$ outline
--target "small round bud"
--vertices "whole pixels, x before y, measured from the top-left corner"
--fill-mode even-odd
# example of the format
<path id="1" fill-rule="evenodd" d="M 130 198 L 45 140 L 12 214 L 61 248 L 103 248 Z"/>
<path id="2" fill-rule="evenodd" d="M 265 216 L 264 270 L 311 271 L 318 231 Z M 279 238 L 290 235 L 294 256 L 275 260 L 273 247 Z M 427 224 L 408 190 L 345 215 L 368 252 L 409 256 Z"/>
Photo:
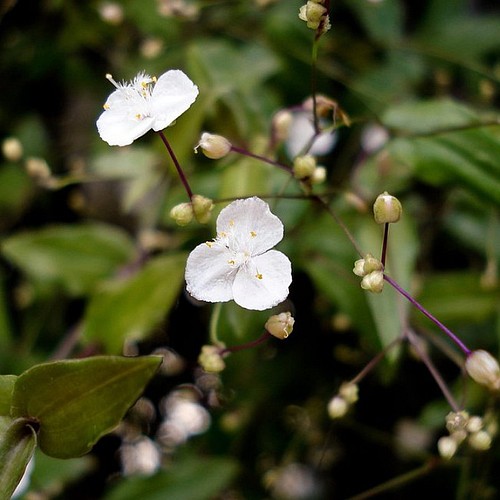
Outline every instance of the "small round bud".
<path id="1" fill-rule="evenodd" d="M 218 373 L 224 370 L 225 366 L 225 363 L 220 353 L 221 349 L 219 347 L 211 345 L 204 345 L 198 358 L 198 362 L 204 371 L 212 373 Z"/>
<path id="2" fill-rule="evenodd" d="M 394 223 L 399 221 L 402 213 L 402 206 L 397 198 L 385 192 L 378 196 L 375 201 L 373 207 L 374 219 L 379 224 Z"/>
<path id="3" fill-rule="evenodd" d="M 325 167 L 321 166 L 317 166 L 313 172 L 311 179 L 312 184 L 319 184 L 323 183 L 326 179 L 327 175 L 327 171 Z"/>
<path id="4" fill-rule="evenodd" d="M 192 198 L 192 205 L 194 216 L 199 223 L 204 224 L 209 222 L 214 205 L 212 200 L 201 195 L 195 194 Z"/>
<path id="5" fill-rule="evenodd" d="M 317 2 L 312 0 L 309 0 L 306 5 L 302 6 L 299 11 L 299 18 L 307 23 L 307 27 L 316 30 L 319 26 L 327 12 L 327 10 L 324 6 Z"/>
<path id="6" fill-rule="evenodd" d="M 27 172 L 30 176 L 39 181 L 43 181 L 49 179 L 52 175 L 49 167 L 46 161 L 43 159 L 35 157 L 31 157 L 26 159 L 25 166 Z"/>
<path id="7" fill-rule="evenodd" d="M 374 271 L 364 276 L 361 282 L 361 287 L 365 290 L 370 291 L 374 293 L 378 293 L 382 292 L 384 284 L 384 276 L 383 271 Z"/>
<path id="8" fill-rule="evenodd" d="M 288 137 L 290 127 L 293 120 L 293 114 L 289 111 L 284 109 L 277 112 L 274 116 L 272 122 L 276 140 L 279 141 L 285 141 Z"/>
<path id="9" fill-rule="evenodd" d="M 205 157 L 212 159 L 219 159 L 225 157 L 231 150 L 232 145 L 226 138 L 220 135 L 213 134 L 205 132 L 201 135 L 200 141 L 194 149 L 195 153 L 200 147 Z"/>
<path id="10" fill-rule="evenodd" d="M 492 390 L 500 390 L 500 367 L 496 359 L 491 354 L 484 350 L 476 350 L 469 354 L 465 363 L 466 370 L 470 377 L 478 383 L 487 387 Z"/>
<path id="11" fill-rule="evenodd" d="M 468 442 L 471 447 L 479 451 L 484 451 L 488 450 L 491 446 L 492 439 L 490 435 L 484 430 L 480 430 L 480 431 L 472 433 L 469 437 Z"/>
<path id="12" fill-rule="evenodd" d="M 343 383 L 339 390 L 339 395 L 346 400 L 349 404 L 355 403 L 358 399 L 358 395 L 359 389 L 357 384 L 351 383 Z"/>
<path id="13" fill-rule="evenodd" d="M 375 271 L 381 271 L 383 270 L 383 266 L 380 260 L 374 257 L 370 254 L 366 254 L 364 261 L 364 266 L 363 268 L 365 275 Z"/>
<path id="14" fill-rule="evenodd" d="M 466 426 L 466 430 L 471 433 L 474 433 L 479 431 L 483 428 L 484 424 L 482 418 L 478 416 L 472 416 L 468 421 Z"/>
<path id="15" fill-rule="evenodd" d="M 18 138 L 12 137 L 7 137 L 2 143 L 2 152 L 5 158 L 10 161 L 15 162 L 19 161 L 23 155 L 23 147 L 21 143 Z"/>
<path id="16" fill-rule="evenodd" d="M 182 203 L 175 206 L 171 209 L 169 214 L 171 218 L 175 220 L 176 223 L 180 226 L 184 226 L 188 224 L 192 221 L 194 214 L 193 207 L 191 203 Z"/>
<path id="17" fill-rule="evenodd" d="M 357 259 L 354 264 L 353 273 L 358 276 L 362 277 L 366 274 L 364 270 L 365 259 Z"/>
<path id="18" fill-rule="evenodd" d="M 450 436 L 444 436 L 439 439 L 437 443 L 438 451 L 442 458 L 448 459 L 452 458 L 456 452 L 458 447 L 458 443 Z"/>
<path id="19" fill-rule="evenodd" d="M 455 432 L 459 430 L 464 430 L 466 427 L 469 420 L 469 413 L 463 410 L 459 412 L 449 412 L 446 417 L 445 422 L 446 420 L 446 425 L 447 431 L 451 433 Z"/>
<path id="20" fill-rule="evenodd" d="M 295 178 L 301 180 L 306 179 L 312 176 L 316 168 L 316 159 L 311 155 L 303 155 L 295 158 L 293 166 L 293 171 Z"/>
<path id="21" fill-rule="evenodd" d="M 271 316 L 267 321 L 265 325 L 266 330 L 272 335 L 280 339 L 286 339 L 292 332 L 295 321 L 293 317 L 290 312 L 286 312 Z"/>
<path id="22" fill-rule="evenodd" d="M 335 419 L 343 417 L 347 412 L 349 408 L 349 404 L 343 397 L 339 396 L 335 396 L 330 400 L 328 404 L 327 409 L 328 414 L 331 419 Z"/>

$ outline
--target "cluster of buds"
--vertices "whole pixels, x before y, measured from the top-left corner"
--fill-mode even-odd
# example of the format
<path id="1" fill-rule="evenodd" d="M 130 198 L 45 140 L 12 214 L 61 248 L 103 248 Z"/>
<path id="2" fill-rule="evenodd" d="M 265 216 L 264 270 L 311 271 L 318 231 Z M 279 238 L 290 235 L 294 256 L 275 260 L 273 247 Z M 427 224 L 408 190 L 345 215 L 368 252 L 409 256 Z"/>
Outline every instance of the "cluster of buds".
<path id="1" fill-rule="evenodd" d="M 295 320 L 290 312 L 284 312 L 277 315 L 274 315 L 269 318 L 265 324 L 266 331 L 275 337 L 281 339 L 285 339 L 292 333 Z"/>
<path id="2" fill-rule="evenodd" d="M 326 178 L 326 171 L 325 167 L 317 165 L 316 158 L 312 155 L 308 154 L 306 155 L 298 156 L 294 159 L 293 170 L 294 177 L 299 180 L 303 184 L 309 187 L 314 184 L 322 183 Z"/>
<path id="3" fill-rule="evenodd" d="M 358 385 L 351 382 L 345 382 L 340 387 L 338 394 L 333 397 L 329 402 L 327 408 L 328 414 L 331 419 L 337 419 L 345 416 L 350 407 L 358 400 Z"/>
<path id="4" fill-rule="evenodd" d="M 212 345 L 204 345 L 198 358 L 198 362 L 204 371 L 211 373 L 219 373 L 225 369 L 225 363 L 222 355 L 223 347 Z"/>
<path id="5" fill-rule="evenodd" d="M 230 142 L 224 137 L 220 135 L 212 134 L 207 132 L 203 132 L 201 136 L 200 140 L 193 150 L 197 153 L 199 148 L 206 157 L 210 159 L 219 159 L 225 157 L 231 150 L 232 146 Z"/>
<path id="6" fill-rule="evenodd" d="M 193 195 L 191 202 L 182 203 L 175 206 L 170 210 L 170 216 L 179 226 L 184 226 L 190 223 L 195 218 L 199 223 L 203 224 L 207 223 L 210 219 L 214 204 L 212 200 L 201 195 Z"/>
<path id="7" fill-rule="evenodd" d="M 461 444 L 466 441 L 471 448 L 480 451 L 485 451 L 490 448 L 492 439 L 491 434 L 495 431 L 485 427 L 484 420 L 478 416 L 471 416 L 464 410 L 459 412 L 450 412 L 446 417 L 446 427 L 449 433 L 449 436 L 444 436 L 439 439 L 437 444 L 440 455 L 444 458 L 449 459 L 453 457 Z"/>
<path id="8" fill-rule="evenodd" d="M 478 383 L 485 386 L 492 391 L 498 391 L 500 388 L 500 367 L 498 361 L 488 352 L 484 350 L 476 350 L 469 353 L 465 363 L 465 368 L 470 377 Z"/>
<path id="9" fill-rule="evenodd" d="M 325 33 L 329 30 L 331 26 L 327 7 L 325 7 L 326 0 L 308 0 L 306 4 L 302 6 L 299 11 L 299 18 L 307 23 L 307 27 L 314 30 L 319 30 L 321 34 Z"/>
<path id="10" fill-rule="evenodd" d="M 368 253 L 364 258 L 356 261 L 353 269 L 353 273 L 363 278 L 361 282 L 361 287 L 366 290 L 376 293 L 380 293 L 383 289 L 384 281 L 383 266 L 380 260 Z"/>

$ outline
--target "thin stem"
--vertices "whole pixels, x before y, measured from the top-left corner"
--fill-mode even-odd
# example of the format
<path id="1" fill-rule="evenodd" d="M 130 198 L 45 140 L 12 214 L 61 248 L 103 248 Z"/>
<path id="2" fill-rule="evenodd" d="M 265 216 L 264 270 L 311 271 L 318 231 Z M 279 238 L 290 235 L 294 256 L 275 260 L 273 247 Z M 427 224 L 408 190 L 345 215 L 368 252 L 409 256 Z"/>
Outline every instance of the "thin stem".
<path id="1" fill-rule="evenodd" d="M 178 161 L 176 156 L 173 150 L 163 132 L 164 131 L 159 131 L 158 133 L 162 141 L 166 147 L 171 158 L 177 170 L 179 176 L 188 196 L 191 202 L 193 197 L 193 193 L 188 182 L 184 172 Z"/>
<path id="2" fill-rule="evenodd" d="M 386 258 L 387 252 L 388 241 L 389 223 L 385 223 L 384 226 L 384 232 L 382 248 L 381 257 L 381 262 L 385 269 Z"/>
<path id="3" fill-rule="evenodd" d="M 227 353 L 231 353 L 255 347 L 272 337 L 266 330 L 260 337 L 255 340 L 251 341 L 247 343 L 222 349 L 219 354 L 222 356 Z"/>
<path id="4" fill-rule="evenodd" d="M 223 346 L 223 344 L 218 338 L 217 332 L 220 315 L 222 308 L 222 303 L 220 302 L 215 304 L 212 313 L 210 320 L 209 329 L 209 337 L 212 344 L 219 346 Z"/>
<path id="5" fill-rule="evenodd" d="M 317 111 L 317 58 L 319 41 L 319 37 L 317 35 L 314 40 L 312 48 L 311 67 L 311 90 L 313 105 L 313 124 L 316 137 L 320 132 L 319 123 L 319 119 Z"/>
<path id="6" fill-rule="evenodd" d="M 230 150 L 236 153 L 259 160 L 263 162 L 279 168 L 289 173 L 289 174 L 293 174 L 292 169 L 288 166 L 260 155 L 258 155 L 242 148 L 232 145 Z"/>
<path id="7" fill-rule="evenodd" d="M 449 329 L 434 316 L 429 312 L 394 280 L 388 276 L 389 275 L 384 274 L 384 279 L 394 288 L 402 295 L 414 306 L 423 314 L 433 322 L 463 351 L 465 355 L 470 355 L 471 350 L 467 348 L 463 342 Z"/>

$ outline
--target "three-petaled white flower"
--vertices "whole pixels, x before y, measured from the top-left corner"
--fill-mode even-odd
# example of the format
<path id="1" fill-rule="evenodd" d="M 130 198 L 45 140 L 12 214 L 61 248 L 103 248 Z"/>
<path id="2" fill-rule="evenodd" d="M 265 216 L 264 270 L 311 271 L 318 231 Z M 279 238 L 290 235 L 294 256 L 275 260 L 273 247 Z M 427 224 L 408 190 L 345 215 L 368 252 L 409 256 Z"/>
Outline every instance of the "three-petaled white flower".
<path id="1" fill-rule="evenodd" d="M 290 260 L 281 252 L 272 249 L 283 237 L 283 225 L 279 218 L 271 213 L 268 203 L 256 197 L 234 201 L 221 211 L 216 222 L 217 237 L 196 247 L 188 257 L 185 274 L 188 292 L 196 299 L 209 302 L 225 302 L 233 299 L 238 304 L 246 309 L 261 310 L 271 308 L 286 299 L 292 279 Z"/>
<path id="2" fill-rule="evenodd" d="M 130 83 L 116 83 L 110 75 L 105 75 L 117 89 L 111 94 L 104 105 L 104 111 L 98 119 L 96 124 L 101 138 L 111 146 L 127 146 L 150 130 L 159 131 L 167 127 L 191 106 L 198 94 L 198 88 L 181 70 L 168 70 L 157 79 L 141 72 Z"/>

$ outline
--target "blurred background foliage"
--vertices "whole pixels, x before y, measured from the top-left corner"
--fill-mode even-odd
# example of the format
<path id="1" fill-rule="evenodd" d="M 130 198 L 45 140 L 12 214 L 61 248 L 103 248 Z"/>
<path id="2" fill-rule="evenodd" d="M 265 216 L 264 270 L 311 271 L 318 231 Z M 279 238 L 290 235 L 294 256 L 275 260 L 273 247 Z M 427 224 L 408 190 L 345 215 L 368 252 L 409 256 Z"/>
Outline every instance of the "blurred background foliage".
<path id="1" fill-rule="evenodd" d="M 408 307 L 388 286 L 381 296 L 365 296 L 351 270 L 357 254 L 331 217 L 307 200 L 292 199 L 301 193 L 282 171 L 234 154 L 216 163 L 192 152 L 202 131 L 208 130 L 263 155 L 274 112 L 302 103 L 311 93 L 311 48 L 314 34 L 297 16 L 301 0 L 125 0 L 121 1 L 21 0 L 1 3 L 0 36 L 1 107 L 0 134 L 5 149 L 0 166 L 0 373 L 16 375 L 35 364 L 52 359 L 99 354 L 164 354 L 164 367 L 116 431 L 101 440 L 87 457 L 63 461 L 37 454 L 27 498 L 134 499 L 346 498 L 408 473 L 393 498 L 420 498 L 429 491 L 444 498 L 494 498 L 498 491 L 499 446 L 480 456 L 465 451 L 454 462 L 443 464 L 437 457 L 435 442 L 444 432 L 444 417 L 450 410 L 426 368 L 408 348 L 390 356 L 361 384 L 359 402 L 348 417 L 332 424 L 325 408 L 342 381 L 352 378 L 411 321 L 443 376 L 470 411 L 481 414 L 495 402 L 461 376 L 459 355 L 428 320 Z M 370 216 L 370 204 L 382 190 L 398 196 L 404 205 L 404 219 L 390 231 L 389 268 L 391 275 L 473 348 L 486 348 L 497 354 L 500 333 L 498 267 L 500 256 L 500 139 L 498 85 L 500 78 L 500 10 L 496 1 L 428 0 L 418 3 L 395 0 L 332 0 L 331 31 L 320 40 L 317 91 L 334 99 L 353 121 L 351 127 L 338 127 L 336 148 L 321 160 L 329 174 L 322 188 L 366 252 L 379 253 L 382 235 Z M 151 132 L 127 148 L 111 148 L 99 138 L 94 124 L 111 89 L 104 75 L 111 72 L 116 80 L 129 79 L 141 70 L 158 75 L 171 68 L 181 68 L 201 89 L 197 102 L 166 132 L 195 192 L 218 199 L 255 195 L 267 196 L 275 213 L 284 221 L 286 236 L 280 247 L 292 260 L 294 276 L 289 302 L 296 319 L 296 329 L 287 341 L 273 340 L 257 348 L 232 354 L 221 376 L 205 374 L 195 364 L 202 344 L 208 343 L 211 306 L 194 304 L 183 291 L 183 268 L 188 251 L 213 236 L 213 226 L 176 227 L 167 213 L 186 197 L 160 141 Z M 217 335 L 230 346 L 258 338 L 268 315 L 246 311 L 231 303 L 223 305 Z M 22 152 L 7 148 L 9 137 L 20 140 Z M 280 148 L 278 159 L 291 161 Z"/>

